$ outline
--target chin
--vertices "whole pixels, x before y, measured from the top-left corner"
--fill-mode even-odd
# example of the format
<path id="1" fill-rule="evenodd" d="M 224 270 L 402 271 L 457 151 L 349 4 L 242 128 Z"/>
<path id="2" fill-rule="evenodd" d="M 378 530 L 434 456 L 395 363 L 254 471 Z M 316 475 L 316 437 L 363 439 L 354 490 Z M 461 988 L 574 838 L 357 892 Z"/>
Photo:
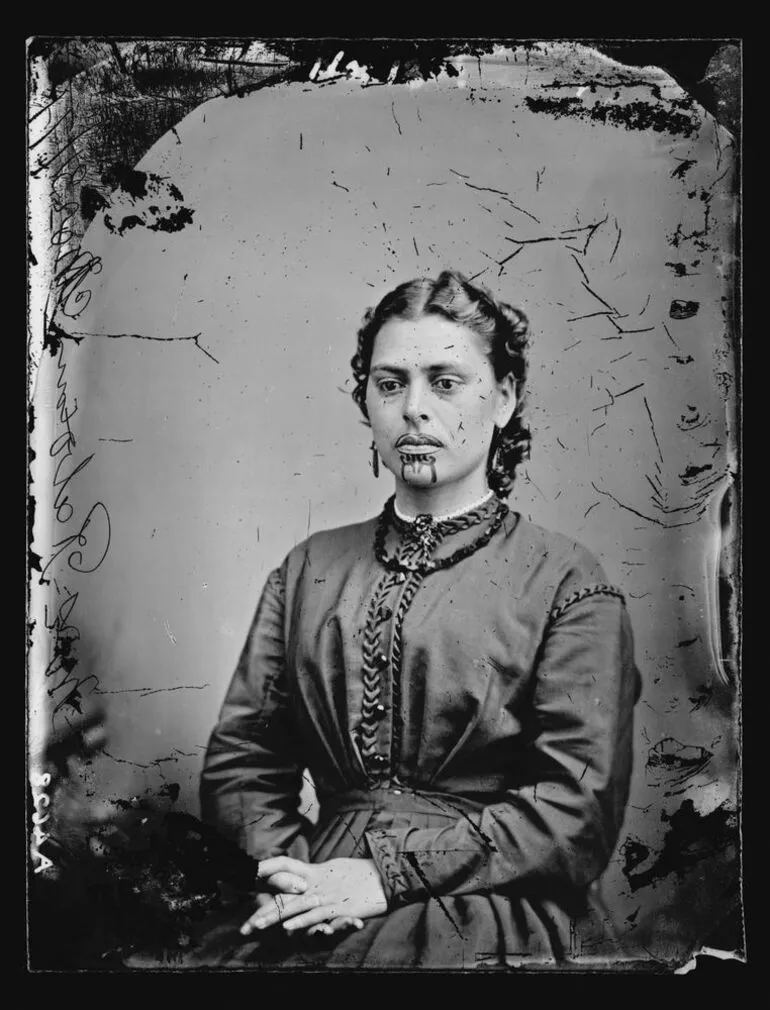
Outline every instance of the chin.
<path id="1" fill-rule="evenodd" d="M 433 462 L 411 463 L 404 464 L 399 457 L 396 473 L 399 479 L 410 486 L 415 487 L 434 487 L 441 483 L 440 477 L 437 471 L 435 460 Z"/>
<path id="2" fill-rule="evenodd" d="M 442 485 L 441 479 L 436 475 L 435 481 L 429 471 L 426 475 L 423 473 L 412 475 L 407 471 L 403 478 L 403 482 L 413 487 L 419 487 L 434 488 Z"/>

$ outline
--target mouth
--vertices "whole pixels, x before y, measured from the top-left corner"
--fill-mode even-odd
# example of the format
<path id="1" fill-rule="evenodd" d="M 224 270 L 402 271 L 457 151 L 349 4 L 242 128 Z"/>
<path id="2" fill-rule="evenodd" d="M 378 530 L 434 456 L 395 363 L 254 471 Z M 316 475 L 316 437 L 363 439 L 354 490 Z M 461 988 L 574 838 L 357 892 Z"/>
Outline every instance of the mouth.
<path id="1" fill-rule="evenodd" d="M 412 453 L 419 454 L 423 454 L 442 447 L 442 443 L 437 439 L 432 436 L 426 435 L 414 435 L 409 434 L 401 436 L 397 441 L 396 446 L 400 452 L 408 454 Z"/>

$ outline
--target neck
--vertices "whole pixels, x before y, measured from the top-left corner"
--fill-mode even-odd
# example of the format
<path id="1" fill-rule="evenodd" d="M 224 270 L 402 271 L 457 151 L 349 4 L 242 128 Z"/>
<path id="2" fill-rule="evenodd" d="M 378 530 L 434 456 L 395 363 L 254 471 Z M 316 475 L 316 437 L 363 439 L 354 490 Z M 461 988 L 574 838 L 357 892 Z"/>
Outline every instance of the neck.
<path id="1" fill-rule="evenodd" d="M 455 489 L 451 487 L 433 488 L 416 488 L 400 484 L 396 487 L 395 505 L 398 512 L 403 518 L 410 519 L 419 514 L 429 514 L 437 518 L 467 511 L 478 505 L 492 494 L 485 479 L 483 485 L 471 488 L 465 487 Z"/>

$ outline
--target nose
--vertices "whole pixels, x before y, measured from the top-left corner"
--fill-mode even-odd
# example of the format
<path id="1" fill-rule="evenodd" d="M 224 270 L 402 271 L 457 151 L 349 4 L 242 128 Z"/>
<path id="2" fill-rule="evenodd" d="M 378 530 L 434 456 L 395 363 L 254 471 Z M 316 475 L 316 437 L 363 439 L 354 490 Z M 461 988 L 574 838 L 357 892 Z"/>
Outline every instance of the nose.
<path id="1" fill-rule="evenodd" d="M 420 383 L 413 383 L 409 385 L 403 403 L 403 417 L 406 422 L 425 421 L 429 419 L 424 389 Z"/>

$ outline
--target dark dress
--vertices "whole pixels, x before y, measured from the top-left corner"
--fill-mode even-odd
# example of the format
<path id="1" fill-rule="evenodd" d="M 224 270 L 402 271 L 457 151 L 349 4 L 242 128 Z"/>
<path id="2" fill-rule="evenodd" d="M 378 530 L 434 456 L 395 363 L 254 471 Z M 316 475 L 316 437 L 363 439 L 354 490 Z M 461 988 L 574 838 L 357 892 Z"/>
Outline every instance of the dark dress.
<path id="1" fill-rule="evenodd" d="M 440 562 L 493 528 L 499 501 L 494 498 L 471 512 L 441 524 L 434 538 L 386 510 L 385 550 L 419 570 L 409 574 L 388 570 L 375 555 L 376 519 L 316 534 L 294 548 L 267 580 L 244 649 L 210 741 L 201 784 L 202 817 L 257 858 L 284 853 L 315 863 L 342 856 L 375 859 L 390 903 L 388 913 L 366 920 L 364 929 L 330 936 L 284 936 L 279 927 L 245 939 L 237 933 L 243 917 L 212 929 L 190 963 L 241 967 L 321 965 L 331 968 L 466 968 L 490 964 L 555 965 L 572 963 L 607 924 L 596 883 L 612 855 L 624 814 L 632 762 L 632 712 L 641 688 L 624 600 L 587 549 L 509 512 L 484 546 L 443 569 Z M 321 810 L 312 826 L 297 808 L 304 768 L 311 772 Z M 439 562 L 433 571 L 419 567 L 427 558 Z"/>

